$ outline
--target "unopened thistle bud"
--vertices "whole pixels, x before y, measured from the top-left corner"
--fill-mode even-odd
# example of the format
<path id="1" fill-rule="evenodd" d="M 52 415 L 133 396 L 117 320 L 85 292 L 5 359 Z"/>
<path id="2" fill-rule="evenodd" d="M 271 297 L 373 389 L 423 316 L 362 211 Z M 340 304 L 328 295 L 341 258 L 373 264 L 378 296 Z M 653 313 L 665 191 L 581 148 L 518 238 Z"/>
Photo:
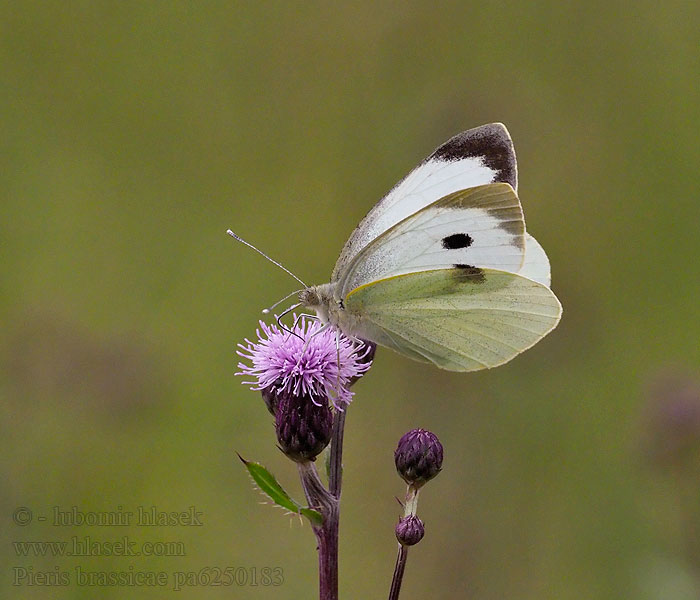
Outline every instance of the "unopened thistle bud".
<path id="1" fill-rule="evenodd" d="M 414 429 L 405 434 L 399 441 L 395 454 L 395 462 L 398 473 L 407 483 L 419 488 L 439 473 L 441 469 L 443 460 L 443 447 L 435 434 L 423 429 Z"/>
<path id="2" fill-rule="evenodd" d="M 396 539 L 404 546 L 411 546 L 417 544 L 424 536 L 424 525 L 420 518 L 414 515 L 409 515 L 400 519 L 395 529 Z"/>
<path id="3" fill-rule="evenodd" d="M 293 394 L 282 394 L 279 399 L 276 414 L 276 432 L 279 445 L 282 451 L 291 459 L 298 462 L 303 462 L 313 460 L 321 453 L 328 444 L 331 438 L 333 422 L 332 412 L 326 400 L 317 404 L 308 396 L 297 396 Z"/>

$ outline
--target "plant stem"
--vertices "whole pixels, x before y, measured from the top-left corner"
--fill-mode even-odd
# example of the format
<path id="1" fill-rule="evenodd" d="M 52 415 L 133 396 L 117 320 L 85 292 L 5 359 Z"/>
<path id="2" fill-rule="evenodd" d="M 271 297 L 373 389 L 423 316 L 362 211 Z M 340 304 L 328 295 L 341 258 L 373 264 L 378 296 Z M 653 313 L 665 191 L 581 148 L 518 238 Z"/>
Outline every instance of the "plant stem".
<path id="1" fill-rule="evenodd" d="M 347 405 L 343 411 L 337 410 L 333 428 L 330 453 L 329 486 L 331 493 L 338 499 L 340 498 L 342 483 L 342 457 L 345 421 L 346 417 Z"/>
<path id="2" fill-rule="evenodd" d="M 338 600 L 338 538 L 339 512 L 337 502 L 336 502 L 331 512 L 326 515 L 323 526 L 317 534 L 319 559 L 319 596 L 320 600 Z"/>
<path id="3" fill-rule="evenodd" d="M 338 600 L 338 562 L 340 499 L 342 480 L 342 454 L 343 438 L 347 406 L 344 411 L 336 411 L 331 441 L 329 472 L 329 490 L 326 489 L 320 479 L 314 463 L 309 461 L 297 464 L 303 489 L 310 507 L 317 508 L 323 516 L 323 524 L 319 527 L 314 525 L 313 530 L 316 537 L 319 562 L 319 600 Z"/>
<path id="4" fill-rule="evenodd" d="M 400 543 L 389 596 L 389 600 L 398 600 L 399 595 L 407 559 L 408 547 Z M 404 517 L 415 516 L 417 511 L 419 489 L 410 484 L 407 488 L 406 497 L 404 505 Z"/>
<path id="5" fill-rule="evenodd" d="M 323 525 L 312 527 L 318 541 L 319 576 L 319 600 L 338 600 L 338 544 L 339 500 L 323 486 L 315 466 L 311 461 L 304 463 L 297 463 L 304 491 L 309 505 L 319 510 L 323 516 Z"/>
<path id="6" fill-rule="evenodd" d="M 406 497 L 404 505 L 404 517 L 412 516 L 416 516 L 417 512 L 418 498 L 420 489 L 413 486 L 414 485 L 408 485 L 407 490 Z"/>
<path id="7" fill-rule="evenodd" d="M 399 548 L 389 596 L 389 600 L 398 600 L 403 577 L 407 559 L 408 547 L 399 544 Z"/>

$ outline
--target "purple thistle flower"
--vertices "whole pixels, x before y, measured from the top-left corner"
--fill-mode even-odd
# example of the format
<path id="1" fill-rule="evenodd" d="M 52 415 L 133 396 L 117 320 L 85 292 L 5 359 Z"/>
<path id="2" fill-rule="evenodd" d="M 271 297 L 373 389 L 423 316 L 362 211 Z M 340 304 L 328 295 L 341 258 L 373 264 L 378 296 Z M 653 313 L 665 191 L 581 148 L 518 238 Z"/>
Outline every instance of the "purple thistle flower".
<path id="1" fill-rule="evenodd" d="M 252 363 L 251 365 L 240 362 L 238 375 L 250 376 L 255 380 L 243 382 L 254 390 L 264 390 L 273 386 L 277 395 L 288 394 L 310 397 L 314 403 L 320 404 L 331 399 L 338 408 L 349 403 L 353 394 L 349 389 L 353 379 L 363 375 L 370 367 L 372 362 L 366 360 L 372 348 L 354 342 L 343 334 L 339 334 L 339 351 L 336 346 L 336 330 L 330 327 L 317 334 L 322 327 L 319 322 L 302 316 L 292 329 L 296 336 L 280 330 L 277 326 L 260 321 L 260 328 L 256 331 L 258 342 L 245 339 L 246 344 L 239 344 L 238 355 Z M 338 353 L 341 362 L 338 366 Z"/>

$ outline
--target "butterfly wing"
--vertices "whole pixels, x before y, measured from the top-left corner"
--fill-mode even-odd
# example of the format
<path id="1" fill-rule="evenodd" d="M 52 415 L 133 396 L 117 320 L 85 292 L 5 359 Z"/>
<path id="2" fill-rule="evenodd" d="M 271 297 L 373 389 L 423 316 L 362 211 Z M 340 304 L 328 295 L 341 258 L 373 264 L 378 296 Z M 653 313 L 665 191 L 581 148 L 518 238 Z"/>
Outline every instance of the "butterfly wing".
<path id="1" fill-rule="evenodd" d="M 457 265 L 491 268 L 515 273 L 522 267 L 525 255 L 525 226 L 519 201 L 512 187 L 504 182 L 471 188 L 453 193 L 424 208 L 390 228 L 357 254 L 346 270 L 340 273 L 337 286 L 339 298 L 343 298 L 354 289 L 373 281 L 406 273 L 450 267 Z"/>
<path id="2" fill-rule="evenodd" d="M 544 250 L 534 237 L 527 233 L 525 234 L 525 258 L 522 266 L 518 272 L 521 275 L 549 287 L 551 283 L 551 270 L 549 260 Z"/>
<path id="3" fill-rule="evenodd" d="M 495 123 L 468 130 L 453 137 L 438 148 L 385 196 L 365 217 L 345 244 L 332 274 L 331 281 L 337 281 L 341 274 L 360 251 L 381 234 L 404 219 L 448 195 L 461 190 L 496 182 L 508 183 L 517 191 L 517 170 L 515 154 L 511 138 L 504 125 Z"/>
<path id="4" fill-rule="evenodd" d="M 471 371 L 498 366 L 507 362 L 536 343 L 557 325 L 561 314 L 561 305 L 549 288 L 540 283 L 513 273 L 489 269 L 451 268 L 404 274 L 366 284 L 350 292 L 344 300 L 345 310 L 360 323 L 355 334 L 377 342 L 410 357 L 431 362 L 443 369 L 454 371 Z"/>

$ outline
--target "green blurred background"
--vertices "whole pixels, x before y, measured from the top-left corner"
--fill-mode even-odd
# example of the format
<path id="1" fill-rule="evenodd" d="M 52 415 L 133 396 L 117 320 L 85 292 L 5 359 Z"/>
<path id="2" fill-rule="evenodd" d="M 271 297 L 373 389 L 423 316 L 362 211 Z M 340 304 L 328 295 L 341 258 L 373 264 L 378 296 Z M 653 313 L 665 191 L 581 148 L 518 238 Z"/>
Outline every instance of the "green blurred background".
<path id="1" fill-rule="evenodd" d="M 667 368 L 695 372 L 700 360 L 698 308 L 700 62 L 699 3 L 645 1 L 470 3 L 172 2 L 2 2 L 0 16 L 0 250 L 2 257 L 0 324 L 2 598 L 313 598 L 316 592 L 315 551 L 311 528 L 260 502 L 233 451 L 265 463 L 296 496 L 301 496 L 294 469 L 276 448 L 271 420 L 260 399 L 236 378 L 236 343 L 253 334 L 261 309 L 294 289 L 295 281 L 225 235 L 230 226 L 310 282 L 324 283 L 346 238 L 373 203 L 437 145 L 461 130 L 496 120 L 508 125 L 518 152 L 521 197 L 530 230 L 545 246 L 552 262 L 554 289 L 564 305 L 564 318 L 555 333 L 505 367 L 477 374 L 449 374 L 381 350 L 371 372 L 359 385 L 348 419 L 341 539 L 341 595 L 345 598 L 386 598 L 395 556 L 394 524 L 403 487 L 393 468 L 393 451 L 400 434 L 417 425 L 437 432 L 445 447 L 445 471 L 423 492 L 419 513 L 426 523 L 426 538 L 410 555 L 402 598 L 691 599 L 700 595 L 684 545 L 683 511 L 676 492 L 682 479 L 699 505 L 695 482 L 684 470 L 650 468 L 642 443 L 648 382 Z M 13 567 L 71 571 L 77 564 L 88 570 L 195 571 L 204 567 L 283 568 L 283 586 L 191 587 L 179 592 L 149 588 L 13 586 Z M 204 526 L 123 529 L 54 527 L 36 520 L 58 506 L 86 511 L 133 510 L 140 505 L 174 512 L 194 505 L 204 513 Z M 68 540 L 74 534 L 99 540 L 182 541 L 185 557 L 18 557 L 12 540 Z M 11 521 L 15 506 L 30 507 L 35 521 L 22 528 Z"/>

